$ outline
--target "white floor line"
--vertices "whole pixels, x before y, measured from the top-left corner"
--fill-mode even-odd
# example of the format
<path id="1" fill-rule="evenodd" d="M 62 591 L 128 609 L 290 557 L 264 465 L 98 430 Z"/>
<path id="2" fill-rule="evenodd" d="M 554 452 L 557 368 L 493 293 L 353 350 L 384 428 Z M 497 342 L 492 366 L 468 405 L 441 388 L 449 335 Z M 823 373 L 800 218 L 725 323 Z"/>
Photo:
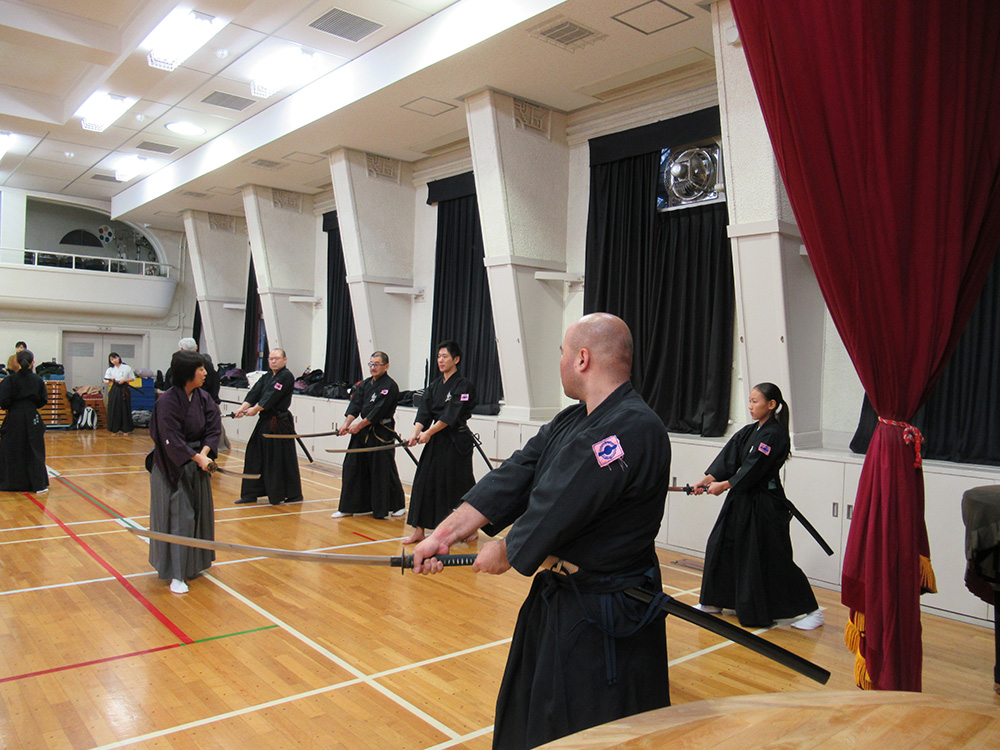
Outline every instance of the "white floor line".
<path id="1" fill-rule="evenodd" d="M 109 457 L 128 456 L 141 456 L 146 455 L 148 451 L 143 452 L 127 453 L 112 453 L 98 454 L 94 453 L 86 454 L 64 455 L 58 454 L 51 454 L 47 455 L 47 461 L 53 461 L 62 459 L 81 458 Z"/>
<path id="2" fill-rule="evenodd" d="M 662 587 L 664 589 L 671 589 L 674 593 L 671 594 L 671 596 L 676 597 L 682 595 L 692 594 L 690 595 L 700 594 L 700 586 L 690 589 L 681 589 L 664 584 Z"/>
<path id="3" fill-rule="evenodd" d="M 493 731 L 495 725 L 491 725 L 449 741 L 425 748 L 424 750 L 445 750 L 456 746 L 468 741 L 485 735 Z"/>
<path id="4" fill-rule="evenodd" d="M 728 640 L 723 641 L 723 642 L 707 648 L 691 653 L 668 662 L 668 668 L 685 662 L 690 660 L 713 652 L 732 645 L 738 645 L 734 641 Z M 762 628 L 752 631 L 754 635 L 760 635 L 770 630 L 775 626 L 768 628 Z"/>
<path id="5" fill-rule="evenodd" d="M 108 471 L 86 472 L 74 472 L 71 470 L 64 471 L 60 476 L 64 478 L 72 478 L 92 476 L 102 476 L 123 475 L 142 474 L 146 473 L 145 468 L 144 467 L 125 471 Z"/>
<path id="6" fill-rule="evenodd" d="M 207 573 L 206 577 L 232 596 L 270 621 L 276 624 L 288 633 L 362 681 L 369 687 L 381 693 L 425 722 L 453 740 L 459 738 L 459 734 L 397 694 L 378 683 L 345 660 L 341 658 L 227 585 Z"/>
<path id="7" fill-rule="evenodd" d="M 695 571 L 669 565 L 664 563 L 660 563 L 660 568 L 671 570 L 677 572 L 685 573 L 693 576 L 702 577 L 702 571 Z"/>
<path id="8" fill-rule="evenodd" d="M 511 643 L 512 637 L 503 639 L 458 651 L 432 658 L 383 671 L 370 675 L 371 679 L 381 678 L 402 672 L 440 662 L 506 644 Z"/>

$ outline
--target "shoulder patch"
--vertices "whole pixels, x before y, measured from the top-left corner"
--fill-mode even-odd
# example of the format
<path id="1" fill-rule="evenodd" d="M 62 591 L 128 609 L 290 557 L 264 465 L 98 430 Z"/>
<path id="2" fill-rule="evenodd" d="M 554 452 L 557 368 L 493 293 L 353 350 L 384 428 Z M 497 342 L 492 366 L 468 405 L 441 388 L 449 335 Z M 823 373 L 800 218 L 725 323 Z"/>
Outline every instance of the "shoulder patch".
<path id="1" fill-rule="evenodd" d="M 274 389 L 277 390 L 282 390 L 283 386 L 280 382 L 276 382 L 274 385 Z"/>
<path id="2" fill-rule="evenodd" d="M 387 395 L 389 393 L 389 389 L 385 389 L 380 392 L 382 396 L 383 395 Z"/>
<path id="3" fill-rule="evenodd" d="M 460 400 L 464 402 L 469 400 L 470 396 L 470 394 L 466 393 L 462 394 L 461 395 Z"/>
<path id="4" fill-rule="evenodd" d="M 592 445 L 593 450 L 598 463 L 602 468 L 617 460 L 624 458 L 624 450 L 617 436 L 613 435 L 603 439 Z"/>
<path id="5" fill-rule="evenodd" d="M 759 452 L 765 455 L 769 455 L 771 451 L 771 447 L 762 442 L 760 443 L 758 448 Z"/>

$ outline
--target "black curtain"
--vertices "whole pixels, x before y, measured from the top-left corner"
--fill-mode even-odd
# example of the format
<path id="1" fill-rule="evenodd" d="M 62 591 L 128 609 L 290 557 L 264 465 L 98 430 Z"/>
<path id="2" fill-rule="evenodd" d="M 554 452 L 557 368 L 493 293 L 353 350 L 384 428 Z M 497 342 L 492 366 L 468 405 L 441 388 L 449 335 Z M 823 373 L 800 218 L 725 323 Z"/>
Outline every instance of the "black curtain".
<path id="1" fill-rule="evenodd" d="M 241 362 L 241 367 L 246 373 L 258 370 L 262 365 L 260 352 L 264 351 L 264 359 L 269 349 L 262 319 L 262 313 L 253 261 L 251 257 L 250 261 L 245 311 L 243 347 Z M 260 348 L 260 339 L 263 333 L 263 349 Z"/>
<path id="2" fill-rule="evenodd" d="M 660 162 L 660 151 L 592 165 L 587 243 L 584 312 L 606 311 L 621 317 L 632 330 L 634 342 L 633 384 L 671 431 L 709 436 L 723 436 L 728 424 L 732 359 L 732 342 L 735 298 L 730 245 L 726 232 L 728 217 L 724 202 L 656 214 L 656 196 Z"/>
<path id="3" fill-rule="evenodd" d="M 438 202 L 434 292 L 432 320 L 430 364 L 427 370 L 427 383 L 439 375 L 436 365 L 437 343 L 446 339 L 456 340 L 465 352 L 458 369 L 476 386 L 480 406 L 497 405 L 503 396 L 499 359 L 486 269 L 484 265 L 484 248 L 476 196 L 472 194 Z"/>
<path id="4" fill-rule="evenodd" d="M 1000 390 L 996 386 L 1000 363 L 1000 254 L 994 261 L 977 305 L 956 349 L 924 406 L 913 416 L 911 423 L 919 429 L 926 441 L 921 450 L 922 457 L 962 463 L 1000 465 Z M 851 451 L 865 454 L 877 424 L 877 416 L 866 395 L 858 427 L 851 444 Z"/>
<path id="5" fill-rule="evenodd" d="M 192 337 L 196 343 L 200 346 L 202 331 L 202 319 L 200 311 L 200 304 L 196 300 L 196 304 L 192 329 Z"/>
<path id="6" fill-rule="evenodd" d="M 327 298 L 327 332 L 324 377 L 326 383 L 342 382 L 355 383 L 362 379 L 356 330 L 351 302 L 338 218 L 336 211 L 323 214 L 323 231 L 327 233 L 328 243 Z"/>

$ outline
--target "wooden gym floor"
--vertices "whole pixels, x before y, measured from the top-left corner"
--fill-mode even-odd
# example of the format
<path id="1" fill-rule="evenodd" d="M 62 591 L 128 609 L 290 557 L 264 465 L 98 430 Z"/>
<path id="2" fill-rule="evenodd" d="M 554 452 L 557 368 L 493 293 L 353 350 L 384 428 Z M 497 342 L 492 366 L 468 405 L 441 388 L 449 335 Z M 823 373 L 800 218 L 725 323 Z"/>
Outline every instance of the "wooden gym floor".
<path id="1" fill-rule="evenodd" d="M 333 565 L 220 554 L 214 566 L 183 595 L 175 595 L 151 571 L 146 543 L 125 530 L 122 518 L 148 523 L 148 479 L 142 460 L 152 445 L 145 429 L 117 438 L 106 432 L 49 431 L 46 438 L 49 467 L 57 473 L 47 494 L 0 493 L 0 748 L 464 748 L 479 750 L 490 747 L 494 703 L 516 615 L 530 582 L 512 571 L 496 578 L 457 568 L 431 578 L 400 574 L 399 569 Z M 834 677 L 823 687 L 726 640 L 672 617 L 667 620 L 672 702 L 678 704 L 726 696 L 853 689 L 852 657 L 841 644 L 845 611 L 836 592 L 816 589 L 828 625 L 811 633 L 781 627 L 755 632 L 831 670 Z M 338 505 L 339 477 L 334 470 L 302 467 L 305 502 L 291 505 L 236 506 L 239 479 L 215 475 L 216 539 L 252 545 L 361 554 L 399 554 L 403 519 L 329 518 Z M 924 615 L 924 692 L 1000 705 L 992 690 L 993 631 Z M 683 602 L 697 602 L 701 560 L 661 549 L 664 589 Z M 242 466 L 241 444 L 219 462 L 237 470 Z M 458 545 L 454 551 L 474 551 L 474 545 Z"/>

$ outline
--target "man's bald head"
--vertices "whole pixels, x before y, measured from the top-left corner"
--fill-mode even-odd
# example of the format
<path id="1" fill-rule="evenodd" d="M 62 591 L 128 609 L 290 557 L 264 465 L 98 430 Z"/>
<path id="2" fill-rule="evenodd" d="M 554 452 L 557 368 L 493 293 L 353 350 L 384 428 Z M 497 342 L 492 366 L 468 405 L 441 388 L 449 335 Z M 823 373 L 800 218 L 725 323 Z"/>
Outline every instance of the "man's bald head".
<path id="1" fill-rule="evenodd" d="M 608 313 L 594 313 L 584 316 L 574 323 L 567 331 L 567 340 L 573 349 L 589 349 L 595 365 L 604 372 L 621 376 L 623 381 L 629 378 L 631 372 L 633 353 L 633 343 L 631 333 L 626 323 L 618 317 Z"/>
<path id="2" fill-rule="evenodd" d="M 598 401 L 630 378 L 633 352 L 632 338 L 628 327 L 619 317 L 606 313 L 594 313 L 583 317 L 570 326 L 565 335 L 561 349 L 560 373 L 564 391 L 568 396 L 588 402 L 588 408 L 592 408 L 590 402 L 596 397 Z"/>

